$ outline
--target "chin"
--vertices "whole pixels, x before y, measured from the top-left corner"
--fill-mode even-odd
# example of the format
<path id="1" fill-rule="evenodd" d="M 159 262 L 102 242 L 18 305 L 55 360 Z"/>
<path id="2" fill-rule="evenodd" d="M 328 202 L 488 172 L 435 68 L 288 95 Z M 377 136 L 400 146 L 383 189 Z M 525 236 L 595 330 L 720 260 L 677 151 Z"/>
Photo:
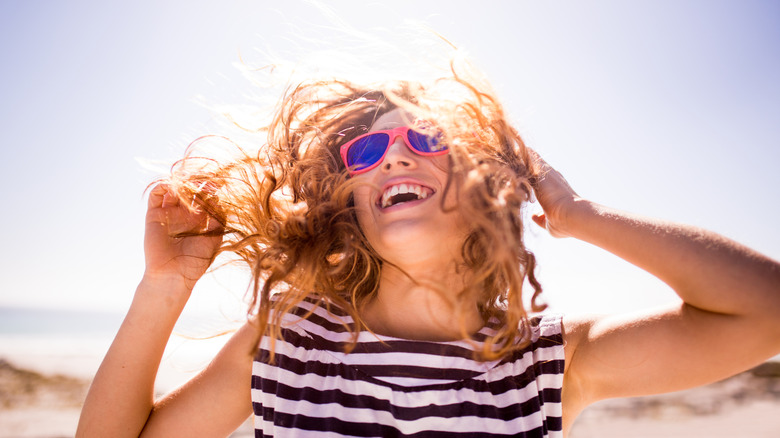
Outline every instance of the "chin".
<path id="1" fill-rule="evenodd" d="M 407 227 L 389 227 L 377 237 L 374 247 L 383 258 L 393 263 L 403 265 L 418 260 L 429 260 L 433 258 L 440 260 L 452 259 L 459 253 L 463 243 L 463 238 L 453 238 L 461 235 L 436 224 L 429 227 L 415 227 L 411 229 Z"/>

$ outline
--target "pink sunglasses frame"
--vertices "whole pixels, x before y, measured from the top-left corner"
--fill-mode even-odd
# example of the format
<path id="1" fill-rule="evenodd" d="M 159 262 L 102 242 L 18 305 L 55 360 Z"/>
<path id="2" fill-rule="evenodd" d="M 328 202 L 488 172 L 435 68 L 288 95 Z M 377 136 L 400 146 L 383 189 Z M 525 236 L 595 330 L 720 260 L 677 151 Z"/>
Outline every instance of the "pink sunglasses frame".
<path id="1" fill-rule="evenodd" d="M 359 140 L 372 135 L 384 133 L 389 135 L 389 139 L 381 158 L 375 163 L 369 166 L 356 171 L 350 171 L 350 175 L 354 176 L 360 174 L 370 171 L 380 165 L 384 160 L 390 147 L 395 141 L 397 137 L 401 137 L 408 148 L 416 154 L 422 156 L 434 156 L 443 155 L 449 153 L 449 149 L 445 148 L 439 151 L 431 152 L 423 152 L 416 149 L 411 145 L 408 136 L 408 132 L 414 129 L 408 126 L 403 126 L 391 129 L 374 131 L 361 135 L 351 140 L 340 147 L 340 154 L 345 165 L 349 169 L 347 154 L 351 146 Z"/>

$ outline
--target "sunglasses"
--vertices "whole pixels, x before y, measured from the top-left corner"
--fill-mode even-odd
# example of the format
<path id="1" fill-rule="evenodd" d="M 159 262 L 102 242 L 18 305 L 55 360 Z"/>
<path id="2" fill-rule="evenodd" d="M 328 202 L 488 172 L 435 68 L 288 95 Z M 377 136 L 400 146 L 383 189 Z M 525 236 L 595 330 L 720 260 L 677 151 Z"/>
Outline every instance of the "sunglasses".
<path id="1" fill-rule="evenodd" d="M 357 175 L 371 170 L 379 165 L 384 159 L 391 144 L 400 136 L 411 150 L 420 156 L 436 156 L 448 153 L 448 147 L 441 142 L 441 133 L 434 129 L 422 129 L 405 126 L 392 129 L 376 131 L 361 135 L 341 146 L 340 151 L 343 160 L 351 175 Z"/>

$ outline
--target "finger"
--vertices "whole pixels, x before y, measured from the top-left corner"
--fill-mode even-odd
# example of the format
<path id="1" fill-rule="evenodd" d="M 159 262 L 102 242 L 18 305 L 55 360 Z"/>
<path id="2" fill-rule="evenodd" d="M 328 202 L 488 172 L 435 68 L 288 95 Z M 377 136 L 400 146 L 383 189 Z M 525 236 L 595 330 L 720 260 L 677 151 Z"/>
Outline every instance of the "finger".
<path id="1" fill-rule="evenodd" d="M 174 192 L 173 194 L 170 190 L 165 193 L 161 206 L 163 208 L 175 206 L 179 203 L 179 197 Z"/>
<path id="2" fill-rule="evenodd" d="M 220 185 L 215 181 L 206 179 L 200 182 L 197 187 L 197 192 L 207 195 L 203 197 L 215 196 L 220 189 Z"/>
<path id="3" fill-rule="evenodd" d="M 528 150 L 532 162 L 540 168 L 545 167 L 543 166 L 547 164 L 543 158 L 533 149 L 529 147 Z"/>
<path id="4" fill-rule="evenodd" d="M 534 150 L 528 147 L 529 153 L 533 161 L 538 168 L 539 174 L 539 180 L 543 180 L 547 175 L 550 172 L 554 170 L 554 168 Z"/>
<path id="5" fill-rule="evenodd" d="M 211 221 L 208 228 L 210 229 L 216 229 L 222 226 L 225 221 L 225 211 L 219 197 L 214 192 L 205 194 L 201 191 L 200 195 L 193 197 L 193 203 L 191 207 L 194 211 L 208 215 Z"/>
<path id="6" fill-rule="evenodd" d="M 158 208 L 162 206 L 164 197 L 168 190 L 167 184 L 161 183 L 154 186 L 150 192 L 148 202 L 148 208 Z"/>
<path id="7" fill-rule="evenodd" d="M 224 228 L 223 224 L 211 215 L 208 215 L 206 218 L 205 231 L 209 233 L 215 232 L 222 231 Z"/>

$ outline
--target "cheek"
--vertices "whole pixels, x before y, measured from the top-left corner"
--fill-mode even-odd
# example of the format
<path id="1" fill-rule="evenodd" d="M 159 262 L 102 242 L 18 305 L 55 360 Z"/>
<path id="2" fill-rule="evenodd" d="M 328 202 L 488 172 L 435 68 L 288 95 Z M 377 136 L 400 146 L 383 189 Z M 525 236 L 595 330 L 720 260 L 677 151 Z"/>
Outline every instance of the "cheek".
<path id="1" fill-rule="evenodd" d="M 444 155 L 441 155 L 430 157 L 430 159 L 435 167 L 441 172 L 447 174 L 449 167 L 449 161 L 450 157 L 448 153 Z"/>
<path id="2" fill-rule="evenodd" d="M 370 187 L 364 186 L 360 186 L 355 189 L 354 194 L 354 204 L 359 225 L 364 232 L 365 233 L 370 225 L 373 221 L 370 195 L 371 191 Z"/>

